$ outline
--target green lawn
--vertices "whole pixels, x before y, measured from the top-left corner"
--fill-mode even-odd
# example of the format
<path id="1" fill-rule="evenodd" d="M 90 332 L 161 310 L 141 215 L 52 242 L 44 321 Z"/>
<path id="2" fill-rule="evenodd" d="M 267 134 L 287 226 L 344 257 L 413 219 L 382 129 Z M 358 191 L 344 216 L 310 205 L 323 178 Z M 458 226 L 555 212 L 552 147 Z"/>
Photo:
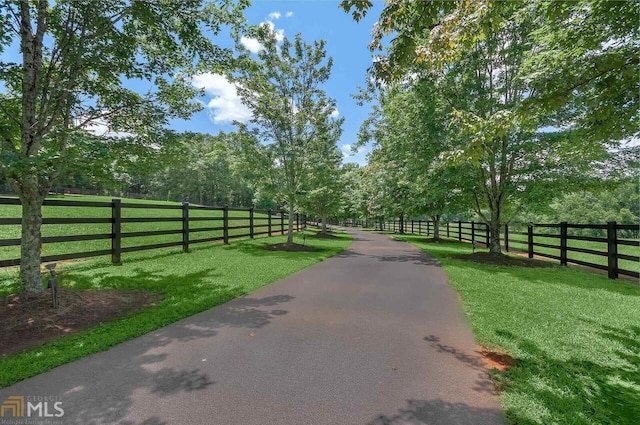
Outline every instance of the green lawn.
<path id="1" fill-rule="evenodd" d="M 111 233 L 111 223 L 101 224 L 47 224 L 42 226 L 42 236 L 58 236 L 88 234 L 102 234 Z M 43 255 L 54 255 L 88 251 L 109 250 L 112 242 L 108 239 L 86 241 L 43 244 Z M 107 207 L 76 207 L 44 206 L 43 211 L 44 218 L 79 217 L 95 218 L 104 217 L 111 218 L 111 209 Z M 182 213 L 181 209 L 122 208 L 122 218 L 135 217 L 181 218 Z M 181 234 L 122 238 L 122 248 L 144 245 L 182 241 Z M 122 223 L 122 232 L 161 230 L 180 230 L 182 225 L 180 221 L 172 222 L 140 223 Z M 222 226 L 222 211 L 190 210 L 190 217 L 205 217 L 216 218 L 220 220 L 190 221 L 190 229 Z M 229 211 L 230 226 L 249 226 L 249 211 Z M 20 225 L 0 225 L 0 239 L 20 238 Z M 19 205 L 0 205 L 0 218 L 19 218 L 21 214 Z M 66 195 L 53 197 L 57 199 L 108 202 L 113 198 L 96 196 Z M 8 260 L 20 257 L 19 246 L 0 247 L 0 260 Z M 214 231 L 191 232 L 190 238 L 194 240 L 222 236 L 222 230 Z M 123 199 L 122 202 L 147 204 L 180 205 L 175 202 L 153 201 L 130 199 Z M 267 215 L 256 213 L 254 219 L 254 226 L 265 226 L 268 222 Z M 229 236 L 248 234 L 249 229 L 229 229 Z M 280 230 L 280 217 L 272 217 L 272 229 L 274 233 Z M 267 227 L 255 228 L 256 233 L 267 231 Z M 129 254 L 124 254 L 122 259 L 126 261 Z"/>
<path id="2" fill-rule="evenodd" d="M 600 424 L 635 425 L 640 417 L 640 287 L 624 280 L 614 281 L 593 273 L 560 266 L 545 268 L 499 267 L 452 259 L 450 255 L 472 252 L 469 244 L 455 242 L 427 243 L 421 241 L 425 236 L 395 236 L 410 242 L 439 259 L 454 287 L 459 291 L 478 342 L 486 347 L 503 350 L 517 358 L 519 365 L 505 373 L 493 373 L 494 380 L 502 390 L 501 401 L 510 422 L 519 425 L 575 424 L 584 425 Z"/>
<path id="3" fill-rule="evenodd" d="M 118 320 L 102 324 L 76 335 L 63 338 L 36 349 L 0 360 L 0 388 L 68 362 L 108 348 L 116 344 L 140 335 L 248 293 L 340 252 L 350 244 L 351 238 L 345 234 L 340 234 L 338 239 L 326 239 L 306 238 L 306 244 L 316 248 L 316 252 L 274 252 L 263 249 L 265 244 L 284 242 L 284 236 L 234 241 L 229 245 L 203 245 L 188 253 L 172 249 L 132 254 L 122 266 L 111 266 L 106 258 L 60 266 L 59 282 L 61 286 L 85 289 L 103 289 L 136 290 L 159 292 L 164 296 L 159 304 Z M 19 287 L 15 269 L 0 271 L 0 296 L 15 293 Z M 296 234 L 296 242 L 301 242 L 302 234 Z"/>

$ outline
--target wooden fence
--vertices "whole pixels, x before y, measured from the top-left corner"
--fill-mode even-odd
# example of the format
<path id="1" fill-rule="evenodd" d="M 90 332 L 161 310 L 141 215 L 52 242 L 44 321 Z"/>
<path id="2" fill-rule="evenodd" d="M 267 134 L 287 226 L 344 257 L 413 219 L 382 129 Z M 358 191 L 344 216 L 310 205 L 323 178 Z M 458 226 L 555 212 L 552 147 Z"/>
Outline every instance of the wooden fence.
<path id="1" fill-rule="evenodd" d="M 230 239 L 245 238 L 253 238 L 260 235 L 286 234 L 287 228 L 285 211 L 262 210 L 251 208 L 236 208 L 181 204 L 156 204 L 123 202 L 119 199 L 114 199 L 110 202 L 103 202 L 49 199 L 44 201 L 44 207 L 87 208 L 98 211 L 91 217 L 43 217 L 43 230 L 49 225 L 93 225 L 100 224 L 106 226 L 101 233 L 81 234 L 66 231 L 64 235 L 42 237 L 43 247 L 49 244 L 110 240 L 110 247 L 106 249 L 73 252 L 51 255 L 43 255 L 41 261 L 48 262 L 110 255 L 112 263 L 119 264 L 123 253 L 181 246 L 183 251 L 188 252 L 191 244 L 220 241 L 227 245 Z M 151 237 L 163 237 L 172 235 L 179 240 L 165 241 L 157 243 L 128 246 L 123 246 L 123 241 Z M 123 227 L 130 223 L 142 223 L 157 224 L 160 229 L 123 231 Z M 1 230 L 5 226 L 20 226 L 21 218 L 0 217 L 0 235 L 7 234 Z M 20 238 L 0 238 L 0 248 L 18 246 L 22 243 Z M 4 258 L 0 257 L 0 268 L 20 265 L 20 258 Z M 297 213 L 293 230 L 299 230 L 306 226 L 306 216 Z M 16 198 L 0 197 L 0 205 L 20 205 L 20 201 Z M 148 213 L 155 210 L 173 210 L 173 215 L 167 212 L 165 216 L 152 216 Z M 174 223 L 176 228 L 164 229 L 166 223 Z M 125 214 L 130 210 L 137 211 L 137 214 Z M 206 236 L 193 238 L 194 234 Z M 205 212 L 214 213 L 206 216 Z"/>
<path id="2" fill-rule="evenodd" d="M 501 237 L 502 246 L 506 252 L 517 251 L 527 253 L 529 258 L 539 256 L 559 261 L 561 265 L 575 264 L 607 271 L 609 278 L 616 279 L 620 274 L 640 279 L 640 255 L 638 235 L 640 231 L 640 224 L 619 224 L 615 222 L 604 224 L 571 224 L 564 222 L 555 224 L 504 225 Z M 488 226 L 483 222 L 467 222 L 458 221 L 441 223 L 439 228 L 441 237 L 488 246 L 490 235 Z M 399 221 L 342 220 L 333 223 L 348 226 L 375 228 L 399 233 L 401 225 Z M 434 226 L 432 222 L 419 220 L 406 220 L 402 225 L 405 234 L 433 235 Z M 585 229 L 601 232 L 603 236 L 587 236 L 572 234 L 572 230 Z M 636 269 L 632 270 L 620 266 L 621 261 Z M 579 254 L 592 260 L 577 258 L 572 253 Z M 633 237 L 621 237 L 620 233 L 629 234 Z M 595 249 L 599 247 L 606 245 L 606 249 Z"/>

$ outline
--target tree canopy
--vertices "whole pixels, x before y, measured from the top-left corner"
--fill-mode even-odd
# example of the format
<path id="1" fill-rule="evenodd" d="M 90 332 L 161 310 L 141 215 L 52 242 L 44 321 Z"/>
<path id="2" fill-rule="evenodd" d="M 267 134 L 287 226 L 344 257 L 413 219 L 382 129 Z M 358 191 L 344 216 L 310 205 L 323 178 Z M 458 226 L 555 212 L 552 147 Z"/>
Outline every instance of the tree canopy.
<path id="1" fill-rule="evenodd" d="M 21 63 L 0 62 L 0 77 L 6 90 L 0 97 L 1 156 L 0 172 L 21 200 L 23 212 L 22 223 L 21 278 L 24 291 L 40 291 L 41 206 L 45 195 L 64 171 L 74 164 L 90 162 L 90 166 L 99 167 L 109 161 L 96 160 L 100 152 L 109 152 L 113 148 L 124 148 L 117 154 L 122 157 L 130 149 L 139 157 L 142 150 L 154 149 L 169 119 L 173 117 L 187 117 L 201 106 L 190 101 L 196 93 L 188 78 L 199 69 L 230 69 L 233 64 L 231 50 L 219 47 L 214 41 L 225 25 L 238 29 L 244 21 L 242 13 L 248 2 L 207 2 L 196 0 L 174 2 L 102 0 L 62 0 L 51 3 L 47 0 L 2 0 L 0 51 L 19 46 Z M 131 83 L 144 81 L 150 88 L 145 94 L 133 89 Z M 98 128 L 108 129 L 99 134 Z"/>

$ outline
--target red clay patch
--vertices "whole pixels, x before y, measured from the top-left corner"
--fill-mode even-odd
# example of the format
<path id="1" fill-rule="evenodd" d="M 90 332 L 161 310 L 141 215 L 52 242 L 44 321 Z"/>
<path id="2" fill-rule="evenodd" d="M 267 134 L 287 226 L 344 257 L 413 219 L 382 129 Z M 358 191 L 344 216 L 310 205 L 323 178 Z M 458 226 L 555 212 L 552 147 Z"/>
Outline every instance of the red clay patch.
<path id="1" fill-rule="evenodd" d="M 16 294 L 0 300 L 0 356 L 6 356 L 41 345 L 62 336 L 72 334 L 103 322 L 125 316 L 131 312 L 156 303 L 162 298 L 160 294 L 146 292 L 105 290 L 77 290 L 62 287 L 58 291 L 58 309 L 51 308 L 51 294 L 48 289 L 39 294 Z"/>
<path id="2" fill-rule="evenodd" d="M 505 371 L 508 369 L 517 365 L 517 360 L 509 354 L 503 353 L 488 349 L 484 347 L 480 347 L 479 353 L 480 353 L 487 369 L 496 369 L 500 371 Z"/>

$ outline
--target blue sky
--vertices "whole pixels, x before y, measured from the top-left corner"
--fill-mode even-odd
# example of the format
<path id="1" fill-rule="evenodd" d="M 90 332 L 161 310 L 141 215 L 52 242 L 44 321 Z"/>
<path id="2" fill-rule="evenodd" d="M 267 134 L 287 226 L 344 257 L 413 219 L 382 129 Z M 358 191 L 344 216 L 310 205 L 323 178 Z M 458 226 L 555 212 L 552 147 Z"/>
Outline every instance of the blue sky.
<path id="1" fill-rule="evenodd" d="M 369 108 L 358 106 L 352 97 L 365 82 L 367 70 L 372 62 L 372 55 L 368 48 L 372 28 L 384 5 L 383 0 L 374 0 L 374 6 L 365 18 L 357 23 L 339 7 L 339 0 L 290 0 L 286 1 L 254 0 L 252 5 L 244 11 L 248 24 L 268 23 L 278 34 L 291 38 L 300 32 L 307 43 L 321 39 L 325 40 L 327 55 L 333 58 L 334 64 L 331 76 L 324 88 L 328 95 L 336 100 L 339 117 L 344 117 L 343 134 L 338 144 L 344 155 L 343 161 L 365 164 L 369 147 L 365 146 L 354 154 L 350 148 L 357 140 L 358 129 L 369 113 Z M 242 106 L 233 86 L 222 75 L 209 75 L 194 76 L 194 83 L 205 89 L 205 95 L 199 99 L 206 106 L 204 110 L 194 115 L 188 120 L 170 120 L 170 128 L 180 132 L 187 131 L 216 134 L 221 131 L 230 132 L 236 128 L 230 123 L 234 120 L 246 121 L 250 117 L 248 110 Z M 17 40 L 0 54 L 2 60 L 19 61 L 19 48 Z M 129 88 L 146 92 L 152 88 L 152 83 L 125 79 L 124 84 Z M 229 35 L 222 35 L 216 42 L 225 47 L 231 47 Z M 109 130 L 105 124 L 97 124 L 90 130 L 103 134 Z M 257 47 L 249 42 L 244 46 L 250 49 Z M 4 92 L 4 86 L 0 83 L 0 92 Z"/>
<path id="2" fill-rule="evenodd" d="M 379 15 L 384 3 L 379 0 L 365 19 L 357 23 L 338 6 L 339 2 L 330 0 L 300 1 L 282 1 L 254 0 L 253 5 L 244 12 L 249 24 L 258 24 L 264 22 L 271 22 L 274 29 L 289 38 L 300 32 L 307 42 L 322 39 L 326 41 L 327 54 L 335 59 L 331 77 L 324 88 L 328 95 L 336 100 L 339 115 L 345 118 L 343 135 L 338 144 L 345 154 L 344 162 L 353 162 L 364 164 L 366 160 L 367 147 L 362 148 L 358 153 L 351 153 L 349 147 L 356 142 L 359 127 L 368 114 L 368 108 L 358 106 L 351 96 L 357 92 L 357 87 L 364 85 L 367 70 L 371 63 L 371 54 L 368 49 L 373 25 Z M 221 76 L 203 75 L 194 80 L 205 89 L 206 95 L 200 99 L 208 107 L 188 120 L 173 120 L 170 127 L 178 131 L 191 131 L 216 134 L 220 131 L 233 131 L 234 127 L 229 122 L 234 119 L 247 119 L 247 111 L 240 104 L 231 85 Z M 245 46 L 253 47 L 249 40 Z"/>

